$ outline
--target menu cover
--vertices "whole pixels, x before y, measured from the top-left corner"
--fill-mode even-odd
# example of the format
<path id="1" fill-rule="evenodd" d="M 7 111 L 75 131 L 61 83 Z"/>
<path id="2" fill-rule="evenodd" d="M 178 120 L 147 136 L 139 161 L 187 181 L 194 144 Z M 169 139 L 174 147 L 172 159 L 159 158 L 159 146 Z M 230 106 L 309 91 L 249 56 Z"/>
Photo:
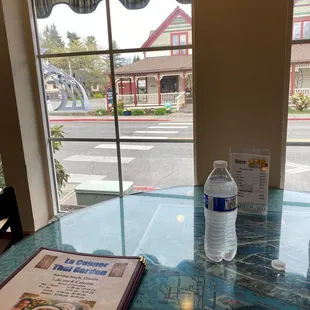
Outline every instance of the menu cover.
<path id="1" fill-rule="evenodd" d="M 0 286 L 0 292 L 1 310 L 102 310 L 127 309 L 132 297 L 145 269 L 146 263 L 145 258 L 134 256 L 129 257 L 113 256 L 100 256 L 88 254 L 65 252 L 51 249 L 41 248 L 7 279 Z"/>

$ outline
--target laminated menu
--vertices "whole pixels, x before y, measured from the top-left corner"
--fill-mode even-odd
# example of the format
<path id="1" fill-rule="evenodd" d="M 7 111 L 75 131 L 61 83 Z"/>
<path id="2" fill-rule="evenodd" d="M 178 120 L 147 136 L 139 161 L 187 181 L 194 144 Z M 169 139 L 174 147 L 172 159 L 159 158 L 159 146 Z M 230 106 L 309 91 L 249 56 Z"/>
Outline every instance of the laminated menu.
<path id="1" fill-rule="evenodd" d="M 269 171 L 270 165 L 270 158 L 268 150 L 252 150 L 252 153 L 248 152 L 230 152 L 230 171 L 238 187 L 238 210 L 252 213 L 267 214 L 268 200 Z"/>
<path id="2" fill-rule="evenodd" d="M 7 279 L 0 286 L 0 292 L 1 310 L 103 310 L 126 309 L 131 301 L 137 286 L 145 269 L 146 263 L 145 258 L 134 256 L 130 257 L 110 256 L 101 256 L 78 253 L 73 253 L 41 248 Z"/>

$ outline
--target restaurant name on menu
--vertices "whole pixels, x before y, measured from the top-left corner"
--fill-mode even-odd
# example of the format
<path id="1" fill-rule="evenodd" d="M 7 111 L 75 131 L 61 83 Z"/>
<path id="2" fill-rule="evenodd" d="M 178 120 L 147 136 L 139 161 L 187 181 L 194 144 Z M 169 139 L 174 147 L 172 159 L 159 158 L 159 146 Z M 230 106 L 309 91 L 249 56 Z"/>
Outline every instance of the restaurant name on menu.
<path id="1" fill-rule="evenodd" d="M 42 248 L 30 258 L 18 269 L 0 285 L 1 310 L 100 310 L 104 309 L 119 310 L 127 309 L 135 289 L 139 282 L 145 268 L 145 263 L 141 257 L 135 256 L 130 257 L 112 256 L 100 256 L 78 253 L 70 253 L 57 250 L 46 249 Z"/>

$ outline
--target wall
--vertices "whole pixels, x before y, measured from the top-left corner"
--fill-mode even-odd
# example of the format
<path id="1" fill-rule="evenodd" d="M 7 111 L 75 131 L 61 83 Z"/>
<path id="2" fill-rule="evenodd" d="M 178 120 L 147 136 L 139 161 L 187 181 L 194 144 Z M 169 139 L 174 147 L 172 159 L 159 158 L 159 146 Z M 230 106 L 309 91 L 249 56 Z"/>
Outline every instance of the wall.
<path id="1" fill-rule="evenodd" d="M 265 0 L 257 1 L 239 0 L 235 1 L 227 0 L 194 0 L 193 4 L 194 24 L 193 33 L 194 47 L 194 109 L 196 117 L 195 128 L 195 150 L 197 182 L 202 185 L 212 168 L 212 162 L 217 159 L 228 159 L 228 147 L 271 148 L 270 186 L 275 187 L 282 187 L 284 183 L 284 172 L 286 145 L 287 107 L 287 95 L 289 91 L 289 69 L 291 24 L 293 5 L 289 0 Z"/>
<path id="2" fill-rule="evenodd" d="M 0 132 L 0 145 L 5 147 L 1 151 L 3 160 L 7 185 L 15 186 L 24 231 L 30 232 L 46 224 L 48 220 L 52 216 L 54 203 L 48 173 L 47 150 L 48 144 L 44 137 L 44 129 L 41 120 L 40 100 L 32 39 L 32 33 L 27 1 L 12 0 L 8 1 L 2 0 L 0 4 L 0 27 L 1 55 L 0 59 L 2 71 L 0 85 L 5 86 L 1 88 L 2 100 Z"/>
<path id="3" fill-rule="evenodd" d="M 147 93 L 150 94 L 157 94 L 158 92 L 158 84 L 157 79 L 156 79 L 153 77 L 148 77 L 147 80 Z"/>

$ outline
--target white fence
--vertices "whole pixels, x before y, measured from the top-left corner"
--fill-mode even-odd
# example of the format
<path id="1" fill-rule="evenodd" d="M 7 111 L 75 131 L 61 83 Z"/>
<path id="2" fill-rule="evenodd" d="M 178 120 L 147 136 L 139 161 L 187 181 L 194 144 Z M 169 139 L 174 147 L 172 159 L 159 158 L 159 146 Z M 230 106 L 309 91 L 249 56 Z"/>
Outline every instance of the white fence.
<path id="1" fill-rule="evenodd" d="M 173 107 L 175 107 L 177 110 L 185 104 L 185 98 L 186 100 L 185 92 L 176 92 L 174 93 L 162 93 L 160 94 L 161 100 L 161 104 L 163 107 L 165 103 L 171 103 Z M 137 94 L 137 107 L 144 108 L 156 107 L 160 107 L 158 99 L 158 94 Z M 126 108 L 135 107 L 134 102 L 134 95 L 118 95 L 116 100 L 123 100 L 124 102 L 124 107 Z"/>
<path id="2" fill-rule="evenodd" d="M 296 94 L 297 93 L 301 93 L 307 96 L 310 96 L 310 88 L 300 88 L 298 89 L 294 89 L 294 93 Z"/>

